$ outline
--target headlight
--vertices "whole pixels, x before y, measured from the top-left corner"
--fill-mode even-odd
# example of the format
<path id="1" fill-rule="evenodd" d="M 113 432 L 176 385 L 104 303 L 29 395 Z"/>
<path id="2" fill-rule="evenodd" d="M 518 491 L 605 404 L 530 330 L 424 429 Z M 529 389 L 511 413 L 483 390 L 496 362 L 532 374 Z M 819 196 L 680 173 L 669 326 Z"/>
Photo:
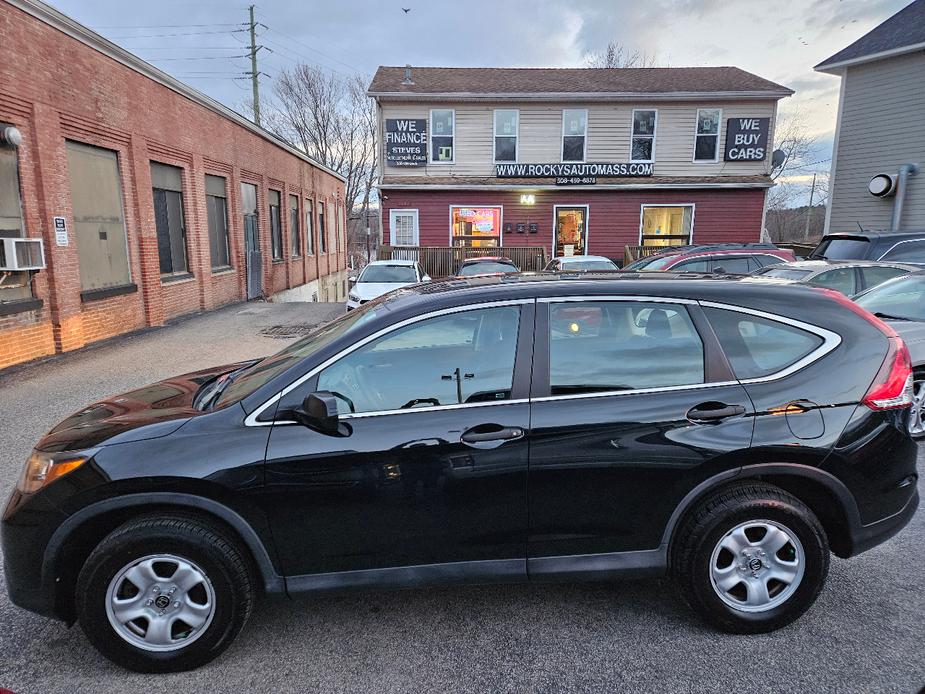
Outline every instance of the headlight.
<path id="1" fill-rule="evenodd" d="M 348 300 L 356 302 L 360 302 L 360 298 L 356 295 L 352 293 L 348 293 Z"/>
<path id="2" fill-rule="evenodd" d="M 69 453 L 50 453 L 34 450 L 27 461 L 17 486 L 18 490 L 25 494 L 33 493 L 55 480 L 78 468 L 89 459 L 90 455 Z"/>

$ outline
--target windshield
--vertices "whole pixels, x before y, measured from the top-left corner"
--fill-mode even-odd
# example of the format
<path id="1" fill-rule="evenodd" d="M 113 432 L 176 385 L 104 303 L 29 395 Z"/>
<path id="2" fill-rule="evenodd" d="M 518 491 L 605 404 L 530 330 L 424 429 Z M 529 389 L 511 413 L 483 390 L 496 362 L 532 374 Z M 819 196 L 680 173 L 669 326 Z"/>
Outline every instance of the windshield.
<path id="1" fill-rule="evenodd" d="M 802 280 L 812 272 L 808 270 L 804 270 L 788 268 L 768 267 L 758 271 L 754 274 L 764 277 L 776 278 L 792 280 Z"/>
<path id="2" fill-rule="evenodd" d="M 515 273 L 519 271 L 516 267 L 508 263 L 489 261 L 481 261 L 483 262 L 472 263 L 461 267 L 458 274 L 460 276 L 469 276 L 485 274 L 504 273 Z"/>
<path id="3" fill-rule="evenodd" d="M 575 261 L 562 262 L 562 269 L 568 271 L 586 271 L 609 270 L 617 270 L 616 264 L 608 260 L 579 260 Z"/>
<path id="4" fill-rule="evenodd" d="M 676 254 L 669 254 L 667 255 L 659 255 L 649 259 L 645 259 L 647 262 L 643 265 L 637 265 L 640 261 L 638 261 L 625 269 L 652 271 L 656 271 L 664 269 L 679 258 Z"/>
<path id="5" fill-rule="evenodd" d="M 358 278 L 358 283 L 416 283 L 418 280 L 414 267 L 406 265 L 371 265 L 366 267 Z"/>
<path id="6" fill-rule="evenodd" d="M 267 357 L 235 373 L 212 406 L 216 408 L 241 400 L 293 366 L 301 360 L 379 315 L 383 311 L 387 309 L 379 302 L 372 304 L 368 304 L 347 313 L 334 320 L 320 326 L 311 334 L 291 344 L 276 354 Z"/>
<path id="7" fill-rule="evenodd" d="M 808 258 L 837 260 L 844 259 L 863 259 L 867 257 L 869 241 L 861 237 L 841 237 L 830 239 L 823 239 L 815 249 L 809 254 Z"/>
<path id="8" fill-rule="evenodd" d="M 890 281 L 878 286 L 856 299 L 856 303 L 873 313 L 888 317 L 920 321 L 925 321 L 925 274 L 915 274 Z"/>
<path id="9" fill-rule="evenodd" d="M 628 265 L 622 269 L 627 270 L 637 271 L 646 268 L 650 263 L 654 262 L 658 258 L 655 256 L 648 257 L 642 258 Z"/>

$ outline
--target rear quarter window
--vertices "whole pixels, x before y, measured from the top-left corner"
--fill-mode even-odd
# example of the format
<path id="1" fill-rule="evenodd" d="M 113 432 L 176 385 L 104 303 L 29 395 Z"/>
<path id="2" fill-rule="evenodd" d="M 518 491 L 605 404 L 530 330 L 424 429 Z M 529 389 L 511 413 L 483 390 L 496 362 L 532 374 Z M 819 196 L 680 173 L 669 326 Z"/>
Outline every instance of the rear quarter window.
<path id="1" fill-rule="evenodd" d="M 896 244 L 882 256 L 882 260 L 887 260 L 899 262 L 921 263 L 925 265 L 925 239 L 921 240 L 907 241 Z"/>
<path id="2" fill-rule="evenodd" d="M 787 368 L 804 358 L 822 345 L 823 339 L 819 336 L 802 329 L 772 320 L 735 311 L 705 307 L 705 312 L 712 325 L 737 379 L 748 379 L 766 377 Z"/>

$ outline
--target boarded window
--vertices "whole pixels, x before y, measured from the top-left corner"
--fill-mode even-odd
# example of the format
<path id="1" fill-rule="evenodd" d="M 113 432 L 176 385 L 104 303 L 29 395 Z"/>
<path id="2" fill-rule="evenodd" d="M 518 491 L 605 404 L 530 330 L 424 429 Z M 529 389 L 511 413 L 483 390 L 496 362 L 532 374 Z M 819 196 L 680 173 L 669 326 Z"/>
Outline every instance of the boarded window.
<path id="1" fill-rule="evenodd" d="M 182 170 L 177 167 L 151 162 L 151 173 L 160 270 L 162 274 L 183 274 L 188 272 L 188 264 L 182 194 Z"/>
<path id="2" fill-rule="evenodd" d="M 282 233 L 280 212 L 281 199 L 281 195 L 279 191 L 269 190 L 269 205 L 271 232 L 272 256 L 274 260 L 280 260 L 283 256 L 283 250 Z"/>
<path id="3" fill-rule="evenodd" d="M 0 145 L 0 238 L 17 238 L 25 236 L 21 204 L 21 195 L 18 171 L 17 149 Z M 0 302 L 32 298 L 29 272 L 5 274 L 0 271 Z M 0 131 L 5 126 L 0 123 Z"/>
<path id="4" fill-rule="evenodd" d="M 289 195 L 290 227 L 291 255 L 297 257 L 301 255 L 301 237 L 300 233 L 298 196 L 294 195 Z"/>
<path id="5" fill-rule="evenodd" d="M 122 200 L 122 193 L 117 154 L 113 151 L 68 141 L 66 145 L 75 236 L 79 260 L 79 272 L 83 291 L 130 284 L 130 275 Z"/>
<path id="6" fill-rule="evenodd" d="M 306 247 L 306 252 L 309 256 L 314 254 L 314 242 L 313 231 L 314 227 L 313 218 L 313 205 L 311 200 L 307 199 L 305 201 L 305 217 L 306 223 L 305 227 Z"/>
<path id="7" fill-rule="evenodd" d="M 327 253 L 327 244 L 325 226 L 325 206 L 323 202 L 318 202 L 318 217 L 319 239 L 320 253 Z"/>
<path id="8" fill-rule="evenodd" d="M 231 267 L 230 257 L 227 215 L 226 190 L 226 178 L 212 175 L 206 175 L 205 179 L 211 265 L 212 269 Z"/>

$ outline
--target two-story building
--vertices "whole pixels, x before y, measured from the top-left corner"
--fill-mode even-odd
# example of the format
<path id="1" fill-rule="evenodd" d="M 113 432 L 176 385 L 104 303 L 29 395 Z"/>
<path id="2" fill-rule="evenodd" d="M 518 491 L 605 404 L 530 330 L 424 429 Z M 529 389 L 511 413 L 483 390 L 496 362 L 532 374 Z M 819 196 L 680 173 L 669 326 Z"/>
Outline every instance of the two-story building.
<path id="1" fill-rule="evenodd" d="M 551 255 L 598 254 L 621 260 L 636 246 L 760 240 L 767 189 L 772 186 L 770 153 L 778 101 L 793 91 L 735 67 L 599 69 L 380 67 L 367 92 L 378 104 L 382 147 L 380 188 L 384 243 L 394 246 L 461 247 L 544 247 Z"/>

